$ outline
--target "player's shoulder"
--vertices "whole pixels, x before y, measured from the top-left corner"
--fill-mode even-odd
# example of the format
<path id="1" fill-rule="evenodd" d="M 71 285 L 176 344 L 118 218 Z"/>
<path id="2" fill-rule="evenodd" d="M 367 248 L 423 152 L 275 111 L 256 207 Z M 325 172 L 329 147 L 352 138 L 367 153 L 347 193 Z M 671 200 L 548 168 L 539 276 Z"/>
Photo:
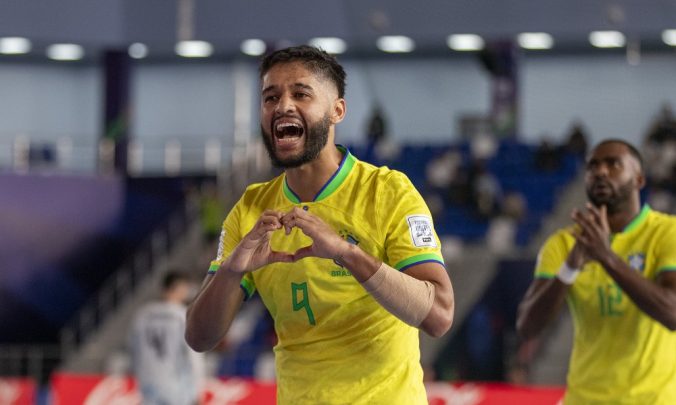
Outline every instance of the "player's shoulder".
<path id="1" fill-rule="evenodd" d="M 674 226 L 676 223 L 676 216 L 674 215 L 655 210 L 651 208 L 649 210 L 649 217 L 654 224 L 660 226 Z"/>
<path id="2" fill-rule="evenodd" d="M 663 232 L 672 234 L 676 236 L 676 216 L 674 215 L 655 210 L 650 208 L 648 214 L 647 219 L 647 223 L 649 227 L 653 229 L 653 231 Z"/>
<path id="3" fill-rule="evenodd" d="M 240 203 L 250 204 L 254 202 L 260 201 L 267 196 L 275 195 L 279 192 L 278 188 L 282 187 L 283 175 L 278 175 L 272 179 L 264 182 L 253 183 L 247 186 L 240 199 Z"/>
<path id="4" fill-rule="evenodd" d="M 547 238 L 544 244 L 545 246 L 549 245 L 558 244 L 568 245 L 574 242 L 574 238 L 573 234 L 575 230 L 575 225 L 571 225 L 564 227 L 562 227 L 551 233 Z"/>
<path id="5" fill-rule="evenodd" d="M 407 175 L 400 171 L 392 169 L 387 166 L 376 166 L 370 163 L 358 160 L 357 159 L 355 166 L 356 177 L 360 178 L 362 182 L 366 182 L 383 187 L 392 187 L 396 188 L 405 187 L 414 187 Z"/>

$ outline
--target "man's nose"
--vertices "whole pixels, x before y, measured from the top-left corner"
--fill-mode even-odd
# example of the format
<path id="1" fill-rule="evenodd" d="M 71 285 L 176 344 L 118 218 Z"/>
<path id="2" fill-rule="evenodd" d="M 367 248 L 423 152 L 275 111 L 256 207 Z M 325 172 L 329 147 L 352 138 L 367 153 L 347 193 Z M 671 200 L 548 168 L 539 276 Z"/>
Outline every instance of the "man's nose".
<path id="1" fill-rule="evenodd" d="M 282 114 L 295 111 L 295 105 L 291 97 L 287 96 L 281 96 L 279 102 L 277 105 L 277 112 L 281 114 Z"/>
<path id="2" fill-rule="evenodd" d="M 600 165 L 596 165 L 592 172 L 595 177 L 607 177 L 608 173 L 608 166 L 605 164 L 598 164 Z"/>

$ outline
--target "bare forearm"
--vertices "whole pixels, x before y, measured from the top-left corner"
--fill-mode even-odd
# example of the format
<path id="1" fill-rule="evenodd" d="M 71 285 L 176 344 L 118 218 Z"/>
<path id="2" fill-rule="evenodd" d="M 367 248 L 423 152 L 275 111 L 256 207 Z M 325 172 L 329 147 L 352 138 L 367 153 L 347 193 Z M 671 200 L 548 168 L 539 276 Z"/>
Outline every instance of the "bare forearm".
<path id="1" fill-rule="evenodd" d="M 432 281 L 435 285 L 435 293 L 434 302 L 430 311 L 427 316 L 420 325 L 421 329 L 431 336 L 435 337 L 439 337 L 446 333 L 452 326 L 454 318 L 454 294 L 452 286 L 449 284 L 436 282 Z"/>
<path id="2" fill-rule="evenodd" d="M 615 255 L 610 255 L 602 261 L 602 265 L 619 286 L 631 299 L 639 309 L 671 330 L 676 330 L 676 294 L 675 292 L 641 276 L 640 273 L 632 269 L 620 258 Z"/>
<path id="3" fill-rule="evenodd" d="M 191 305 L 188 309 L 185 338 L 190 347 L 199 352 L 210 350 L 225 336 L 243 300 L 244 296 L 240 288 L 241 274 L 233 273 L 221 268 L 215 275 L 207 277 L 203 288 Z"/>
<path id="4" fill-rule="evenodd" d="M 350 271 L 355 279 L 361 283 L 362 283 L 371 277 L 379 268 L 382 262 L 374 257 L 365 252 L 357 246 L 352 244 L 346 243 L 346 248 L 341 252 L 343 252 L 337 260 L 342 265 Z"/>
<path id="5" fill-rule="evenodd" d="M 540 333 L 544 328 L 548 324 L 554 319 L 559 312 L 564 302 L 568 288 L 569 287 L 557 279 L 538 279 L 530 286 L 525 296 L 518 309 L 517 320 L 517 332 L 524 338 L 530 338 Z"/>

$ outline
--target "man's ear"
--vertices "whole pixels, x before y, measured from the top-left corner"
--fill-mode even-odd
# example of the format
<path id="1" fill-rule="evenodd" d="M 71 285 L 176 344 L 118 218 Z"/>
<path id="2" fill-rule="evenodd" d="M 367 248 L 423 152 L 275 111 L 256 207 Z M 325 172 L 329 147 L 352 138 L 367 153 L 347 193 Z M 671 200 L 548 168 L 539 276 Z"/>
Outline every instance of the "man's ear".
<path id="1" fill-rule="evenodd" d="M 646 180 L 645 175 L 641 172 L 639 172 L 636 177 L 637 185 L 639 190 L 643 188 L 646 184 Z"/>
<path id="2" fill-rule="evenodd" d="M 346 104 L 344 98 L 339 98 L 334 101 L 333 109 L 333 113 L 331 117 L 331 121 L 334 125 L 340 122 L 344 119 L 346 112 Z"/>

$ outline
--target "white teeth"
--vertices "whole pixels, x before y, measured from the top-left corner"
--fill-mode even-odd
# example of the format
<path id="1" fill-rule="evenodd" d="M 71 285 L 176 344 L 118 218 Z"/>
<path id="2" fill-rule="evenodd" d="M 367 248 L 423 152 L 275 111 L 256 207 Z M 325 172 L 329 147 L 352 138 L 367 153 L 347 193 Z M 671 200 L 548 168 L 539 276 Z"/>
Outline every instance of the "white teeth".
<path id="1" fill-rule="evenodd" d="M 276 130 L 279 131 L 283 131 L 285 128 L 290 127 L 300 128 L 300 125 L 299 125 L 295 123 L 283 122 L 284 123 L 280 123 L 276 126 Z"/>

